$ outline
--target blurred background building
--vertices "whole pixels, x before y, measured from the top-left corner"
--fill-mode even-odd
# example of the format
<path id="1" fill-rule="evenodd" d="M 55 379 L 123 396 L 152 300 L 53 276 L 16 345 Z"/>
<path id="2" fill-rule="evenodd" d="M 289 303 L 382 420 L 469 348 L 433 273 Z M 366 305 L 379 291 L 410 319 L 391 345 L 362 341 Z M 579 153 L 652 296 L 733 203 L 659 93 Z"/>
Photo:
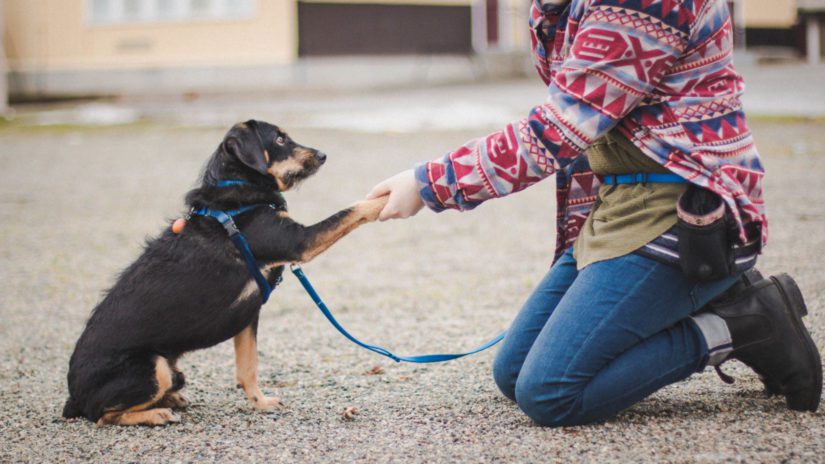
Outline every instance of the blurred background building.
<path id="1" fill-rule="evenodd" d="M 9 89 L 12 96 L 31 97 L 197 92 L 216 90 L 246 90 L 319 84 L 334 81 L 357 83 L 408 82 L 522 74 L 529 66 L 526 18 L 529 0 L 1 0 L 6 28 L 2 37 L 9 70 Z M 754 49 L 767 48 L 780 55 L 807 56 L 812 63 L 821 59 L 823 39 L 820 24 L 825 16 L 825 0 L 737 0 L 729 2 L 736 20 L 739 46 Z"/>

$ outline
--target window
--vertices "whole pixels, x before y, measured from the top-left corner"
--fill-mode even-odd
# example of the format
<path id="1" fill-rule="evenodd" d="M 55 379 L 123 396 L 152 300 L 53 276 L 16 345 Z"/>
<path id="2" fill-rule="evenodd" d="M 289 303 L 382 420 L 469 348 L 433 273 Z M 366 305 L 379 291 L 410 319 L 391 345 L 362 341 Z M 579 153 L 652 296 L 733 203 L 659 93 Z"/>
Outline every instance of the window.
<path id="1" fill-rule="evenodd" d="M 163 22 L 226 19 L 245 19 L 253 16 L 256 9 L 256 0 L 87 0 L 87 11 L 91 24 L 99 25 L 104 24 L 124 24 L 140 22 Z"/>
<path id="2" fill-rule="evenodd" d="M 108 0 L 92 0 L 91 5 L 91 14 L 92 18 L 104 18 L 112 16 L 112 2 Z"/>
<path id="3" fill-rule="evenodd" d="M 157 0 L 157 20 L 174 20 L 183 16 L 185 11 L 181 2 L 176 0 Z M 110 1 L 112 0 L 105 0 Z"/>
<path id="4" fill-rule="evenodd" d="M 189 0 L 189 9 L 193 17 L 200 18 L 207 17 L 215 13 L 214 9 L 214 5 L 221 2 L 214 2 L 210 0 Z"/>

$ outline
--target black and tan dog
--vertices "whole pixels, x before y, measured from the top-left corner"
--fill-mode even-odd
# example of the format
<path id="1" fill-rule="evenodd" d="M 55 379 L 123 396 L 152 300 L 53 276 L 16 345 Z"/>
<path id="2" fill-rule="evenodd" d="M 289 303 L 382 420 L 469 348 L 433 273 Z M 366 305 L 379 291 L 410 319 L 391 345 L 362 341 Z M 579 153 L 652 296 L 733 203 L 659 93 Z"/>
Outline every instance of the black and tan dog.
<path id="1" fill-rule="evenodd" d="M 254 407 L 265 411 L 282 405 L 277 398 L 263 396 L 257 381 L 256 331 L 262 302 L 261 291 L 222 226 L 213 218 L 195 216 L 179 235 L 169 229 L 147 243 L 144 253 L 126 269 L 92 313 L 71 357 L 68 376 L 69 397 L 62 413 L 66 418 L 83 416 L 100 424 L 141 425 L 161 425 L 178 420 L 172 409 L 188 405 L 180 393 L 185 378 L 175 365 L 178 358 L 186 352 L 209 347 L 234 337 L 237 383 Z M 189 192 L 185 200 L 191 207 L 227 210 L 257 204 L 279 206 L 255 208 L 236 217 L 235 222 L 246 238 L 264 276 L 274 288 L 287 263 L 309 261 L 359 225 L 376 219 L 386 198 L 360 202 L 312 226 L 302 226 L 289 218 L 281 193 L 318 170 L 327 157 L 317 150 L 298 145 L 281 129 L 263 122 L 251 121 L 233 126 L 207 164 L 200 187 Z M 242 181 L 225 188 L 216 186 L 219 181 L 229 179 Z"/>

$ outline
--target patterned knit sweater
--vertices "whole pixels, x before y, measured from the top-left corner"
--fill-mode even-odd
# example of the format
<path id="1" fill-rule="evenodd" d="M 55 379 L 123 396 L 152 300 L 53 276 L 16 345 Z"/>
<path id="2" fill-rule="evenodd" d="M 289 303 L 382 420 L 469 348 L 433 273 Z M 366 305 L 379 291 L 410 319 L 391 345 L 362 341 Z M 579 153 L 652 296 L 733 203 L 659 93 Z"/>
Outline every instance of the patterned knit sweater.
<path id="1" fill-rule="evenodd" d="M 725 0 L 580 0 L 542 5 L 541 0 L 532 0 L 529 24 L 536 66 L 550 93 L 544 103 L 533 108 L 526 118 L 508 124 L 503 130 L 469 142 L 439 159 L 417 166 L 416 173 L 422 198 L 432 210 L 456 209 L 469 210 L 486 200 L 520 191 L 555 173 L 557 185 L 557 235 L 556 258 L 574 242 L 595 201 L 600 181 L 592 172 L 583 153 L 595 141 L 615 127 L 645 154 L 687 180 L 721 195 L 737 225 L 742 245 L 755 235 L 763 247 L 767 238 L 767 225 L 762 194 L 763 169 L 739 100 L 745 85 L 732 64 L 733 37 L 731 20 Z"/>

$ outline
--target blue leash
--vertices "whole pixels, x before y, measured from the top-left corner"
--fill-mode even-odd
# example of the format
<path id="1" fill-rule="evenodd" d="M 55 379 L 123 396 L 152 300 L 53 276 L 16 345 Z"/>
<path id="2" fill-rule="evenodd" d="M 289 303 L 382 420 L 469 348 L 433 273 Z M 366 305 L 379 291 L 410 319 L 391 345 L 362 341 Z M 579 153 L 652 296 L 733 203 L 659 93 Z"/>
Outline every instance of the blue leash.
<path id="1" fill-rule="evenodd" d="M 433 354 L 409 356 L 402 356 L 396 355 L 387 349 L 379 346 L 366 343 L 359 340 L 346 331 L 341 324 L 337 321 L 309 281 L 300 266 L 293 264 L 290 268 L 301 284 L 323 314 L 327 319 L 341 334 L 354 343 L 368 350 L 389 358 L 397 362 L 426 363 L 444 362 L 456 359 L 480 352 L 493 346 L 502 340 L 506 334 L 505 330 L 491 340 L 480 346 L 468 352 L 453 354 Z"/>
<path id="2" fill-rule="evenodd" d="M 293 264 L 291 270 L 325 317 L 341 334 L 354 343 L 368 350 L 389 358 L 397 362 L 426 363 L 444 362 L 474 354 L 492 347 L 503 339 L 507 332 L 506 330 L 484 344 L 468 352 L 452 354 L 435 354 L 408 356 L 395 355 L 387 349 L 379 346 L 366 343 L 359 340 L 346 331 L 335 318 L 309 281 L 300 266 Z M 632 174 L 604 176 L 603 183 L 607 185 L 643 183 L 686 183 L 687 180 L 673 173 L 636 173 Z"/>
<path id="3" fill-rule="evenodd" d="M 426 363 L 444 362 L 474 354 L 492 347 L 505 337 L 507 331 L 504 331 L 486 343 L 468 352 L 453 354 L 432 354 L 412 356 L 399 356 L 382 347 L 362 342 L 353 336 L 337 321 L 309 281 L 300 266 L 293 264 L 289 267 L 293 273 L 329 322 L 343 335 L 352 342 L 368 350 L 389 358 L 397 362 Z M 226 231 L 230 239 L 239 251 L 243 257 L 249 272 L 257 282 L 262 296 L 262 303 L 266 303 L 272 291 L 272 287 L 262 274 L 245 237 L 239 230 L 232 217 L 262 206 L 276 207 L 273 205 L 258 205 L 246 206 L 233 210 L 226 211 L 203 208 L 190 210 L 190 214 L 211 217 L 218 220 Z M 227 187 L 239 185 L 248 185 L 246 181 L 234 180 L 220 180 L 215 185 L 219 187 Z"/>

